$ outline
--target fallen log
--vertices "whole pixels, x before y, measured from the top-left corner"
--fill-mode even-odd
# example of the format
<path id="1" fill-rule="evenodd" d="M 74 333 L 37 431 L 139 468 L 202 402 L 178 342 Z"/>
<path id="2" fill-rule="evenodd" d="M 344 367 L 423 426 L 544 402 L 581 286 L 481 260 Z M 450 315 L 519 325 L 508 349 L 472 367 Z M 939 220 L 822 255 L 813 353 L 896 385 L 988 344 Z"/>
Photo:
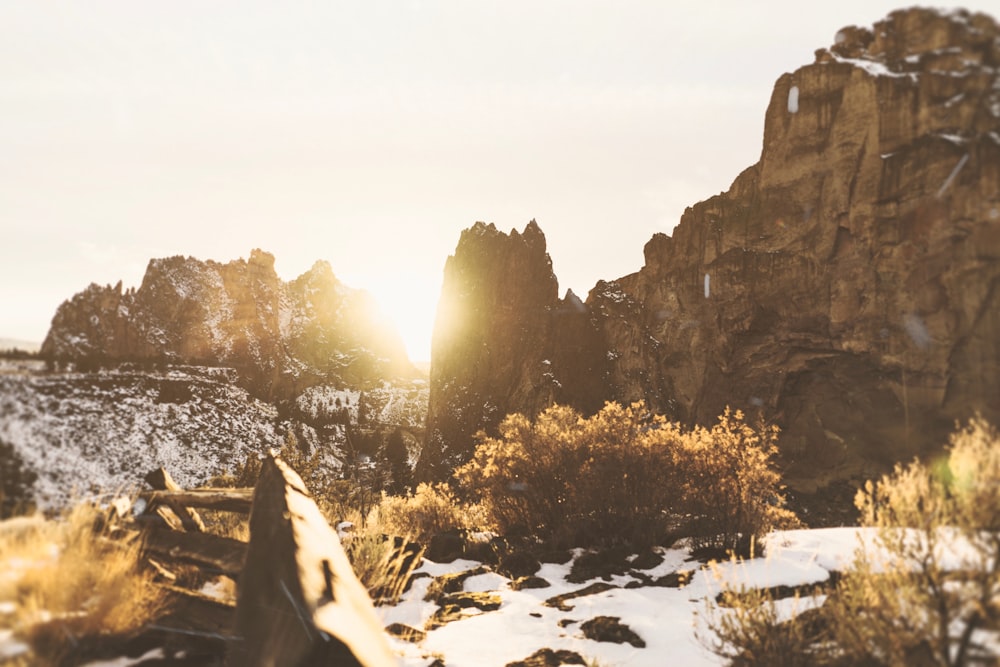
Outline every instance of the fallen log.
<path id="1" fill-rule="evenodd" d="M 231 638 L 236 606 L 198 592 L 170 585 L 161 587 L 170 592 L 170 613 L 156 622 L 156 629 L 170 631 L 180 634 L 197 634 L 227 640 Z"/>
<path id="2" fill-rule="evenodd" d="M 180 522 L 184 530 L 192 532 L 205 532 L 205 526 L 199 514 L 193 509 L 173 500 L 163 500 L 162 503 L 167 506 Z M 146 475 L 145 480 L 153 489 L 164 491 L 182 491 L 181 487 L 174 481 L 165 468 L 161 468 L 151 471 Z M 157 508 L 157 511 L 171 527 L 176 529 L 176 525 L 169 517 L 169 512 L 160 512 Z M 151 507 L 156 508 L 157 503 L 151 503 Z"/>

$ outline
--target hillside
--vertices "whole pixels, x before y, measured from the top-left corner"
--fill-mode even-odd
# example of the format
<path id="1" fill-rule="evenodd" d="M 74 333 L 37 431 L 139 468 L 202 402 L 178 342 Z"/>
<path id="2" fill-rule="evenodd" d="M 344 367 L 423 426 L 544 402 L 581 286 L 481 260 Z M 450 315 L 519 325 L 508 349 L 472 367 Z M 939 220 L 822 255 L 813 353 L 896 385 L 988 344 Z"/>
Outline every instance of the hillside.
<path id="1" fill-rule="evenodd" d="M 356 386 L 397 378 L 412 379 L 420 376 L 410 363 L 398 334 L 381 318 L 370 294 L 341 284 L 328 263 L 320 261 L 296 280 L 284 283 L 274 271 L 274 256 L 255 249 L 248 258 L 221 263 L 177 256 L 151 260 L 139 288 L 93 284 L 63 303 L 56 313 L 40 354 L 58 364 L 89 368 L 126 361 L 157 363 L 162 362 L 230 367 L 237 369 L 237 378 L 251 393 L 267 401 L 288 401 L 310 386 L 327 383 Z"/>
<path id="2" fill-rule="evenodd" d="M 359 451 L 358 444 L 374 433 L 400 427 L 418 432 L 424 417 L 427 388 L 419 384 L 375 387 L 367 391 L 336 390 L 331 387 L 316 387 L 303 394 L 295 408 L 288 411 L 254 397 L 234 383 L 234 370 L 210 367 L 174 366 L 154 372 L 126 365 L 110 370 L 88 373 L 0 372 L 0 445 L 6 445 L 20 466 L 38 476 L 30 488 L 30 497 L 44 508 L 57 508 L 75 496 L 116 492 L 141 486 L 143 474 L 162 465 L 184 487 L 203 486 L 211 476 L 228 473 L 248 456 L 260 456 L 272 448 L 281 448 L 291 433 L 300 447 L 319 453 L 325 467 L 334 475 L 352 456 L 377 454 L 377 441 L 372 442 L 375 451 Z"/>
<path id="3" fill-rule="evenodd" d="M 273 447 L 280 448 L 291 436 L 310 455 L 317 453 L 331 476 L 341 475 L 343 467 L 378 455 L 390 434 L 401 428 L 415 460 L 422 435 L 428 397 L 428 385 L 408 360 L 398 334 L 382 320 L 369 294 L 340 283 L 327 262 L 319 262 L 297 279 L 285 283 L 276 276 L 273 256 L 256 250 L 248 258 L 225 263 L 178 257 L 151 260 L 139 288 L 91 285 L 59 306 L 41 351 L 43 361 L 0 360 L 0 444 L 12 459 L 4 465 L 38 477 L 25 493 L 43 507 L 57 507 L 74 495 L 110 492 L 136 486 L 148 470 L 164 465 L 182 486 L 196 486 Z"/>

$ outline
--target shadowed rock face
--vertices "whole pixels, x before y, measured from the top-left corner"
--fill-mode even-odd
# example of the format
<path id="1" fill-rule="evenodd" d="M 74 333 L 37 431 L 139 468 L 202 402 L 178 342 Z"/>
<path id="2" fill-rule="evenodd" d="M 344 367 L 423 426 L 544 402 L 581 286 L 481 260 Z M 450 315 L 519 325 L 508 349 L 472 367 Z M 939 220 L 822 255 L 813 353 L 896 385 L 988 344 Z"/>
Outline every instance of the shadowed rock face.
<path id="1" fill-rule="evenodd" d="M 727 192 L 688 208 L 672 235 L 656 234 L 645 246 L 645 266 L 635 274 L 599 284 L 590 293 L 571 336 L 538 320 L 557 307 L 553 278 L 546 276 L 543 288 L 526 278 L 495 294 L 517 305 L 498 327 L 483 326 L 472 336 L 438 340 L 433 353 L 430 428 L 438 426 L 461 385 L 466 404 L 480 404 L 476 392 L 516 376 L 518 387 L 542 386 L 548 373 L 556 385 L 576 377 L 575 394 L 507 392 L 508 402 L 491 402 L 500 411 L 536 412 L 547 399 L 567 401 L 589 413 L 604 400 L 644 400 L 655 410 L 686 422 L 710 423 L 727 404 L 762 413 L 782 426 L 781 449 L 801 485 L 865 472 L 867 465 L 906 458 L 943 442 L 953 422 L 979 412 L 996 423 L 1000 418 L 1000 27 L 983 14 L 915 9 L 895 12 L 872 29 L 845 28 L 831 48 L 817 51 L 816 62 L 778 79 L 767 111 L 761 161 L 740 174 Z M 498 289 L 490 282 L 508 276 L 503 257 L 482 243 L 476 252 L 498 266 L 476 276 L 478 290 Z M 495 365 L 460 366 L 458 359 L 504 359 L 505 373 L 495 376 Z M 587 339 L 587 352 L 556 360 L 550 350 L 567 349 Z M 462 241 L 448 267 L 467 262 Z M 468 439 L 452 439 L 441 446 L 461 451 Z M 546 258 L 522 274 L 550 269 Z M 462 275 L 446 269 L 446 282 L 460 283 Z M 512 346 L 511 331 L 532 336 Z M 538 369 L 539 359 L 552 359 L 552 368 Z"/>
<path id="2" fill-rule="evenodd" d="M 558 287 L 541 229 L 532 220 L 520 234 L 514 229 L 509 235 L 481 222 L 463 232 L 454 255 L 447 260 L 432 345 L 431 394 L 426 445 L 417 470 L 420 479 L 433 479 L 467 458 L 477 430 L 493 431 L 501 419 L 513 409 L 534 414 L 554 402 L 585 402 L 585 397 L 576 395 L 577 386 L 589 386 L 592 373 L 582 374 L 579 383 L 566 384 L 557 379 L 553 369 L 563 366 L 562 358 L 576 354 L 594 357 L 593 330 L 585 305 L 570 292 L 565 300 L 558 299 Z M 577 327 L 585 334 L 577 338 L 568 334 Z"/>
<path id="3" fill-rule="evenodd" d="M 93 363 L 125 361 L 156 361 L 233 366 L 256 393 L 267 398 L 284 399 L 314 384 L 333 381 L 360 382 L 370 378 L 407 375 L 413 372 L 399 336 L 379 322 L 373 301 L 365 292 L 346 287 L 337 280 L 327 262 L 319 262 L 297 279 L 286 284 L 275 275 L 273 255 L 255 249 L 249 257 L 224 264 L 178 256 L 150 261 L 140 288 L 123 291 L 121 285 L 101 287 L 94 284 L 59 306 L 41 353 L 54 360 Z"/>

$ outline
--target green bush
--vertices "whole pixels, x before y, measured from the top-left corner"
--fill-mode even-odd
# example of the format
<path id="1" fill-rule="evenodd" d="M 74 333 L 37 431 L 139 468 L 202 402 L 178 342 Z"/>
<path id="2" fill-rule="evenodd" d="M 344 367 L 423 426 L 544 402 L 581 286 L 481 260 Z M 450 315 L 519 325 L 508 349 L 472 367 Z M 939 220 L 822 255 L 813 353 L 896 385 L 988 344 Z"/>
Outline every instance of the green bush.
<path id="1" fill-rule="evenodd" d="M 26 468 L 21 458 L 12 445 L 0 440 L 0 520 L 21 514 L 28 514 L 33 508 L 33 487 L 38 475 Z"/>

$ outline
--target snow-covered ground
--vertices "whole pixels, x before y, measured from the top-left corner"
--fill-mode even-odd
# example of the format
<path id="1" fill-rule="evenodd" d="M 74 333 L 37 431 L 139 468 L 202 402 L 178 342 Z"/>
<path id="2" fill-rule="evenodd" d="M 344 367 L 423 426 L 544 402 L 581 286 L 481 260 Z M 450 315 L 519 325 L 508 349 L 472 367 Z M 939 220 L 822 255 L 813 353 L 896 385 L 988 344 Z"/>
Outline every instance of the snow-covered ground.
<path id="1" fill-rule="evenodd" d="M 203 485 L 210 475 L 228 471 L 250 454 L 281 446 L 287 426 L 282 424 L 275 407 L 252 397 L 225 379 L 211 376 L 215 369 L 157 372 L 124 372 L 0 375 L 0 441 L 11 445 L 25 467 L 39 475 L 34 485 L 35 499 L 43 507 L 58 507 L 73 497 L 98 492 L 116 492 L 139 486 L 145 473 L 163 465 L 182 486 Z"/>
<path id="2" fill-rule="evenodd" d="M 425 640 L 415 644 L 393 638 L 393 646 L 402 656 L 403 667 L 425 667 L 439 656 L 448 667 L 501 667 L 510 662 L 524 659 L 541 649 L 570 650 L 603 666 L 658 667 L 668 664 L 691 666 L 726 665 L 726 660 L 708 651 L 697 638 L 708 633 L 704 615 L 724 584 L 766 588 L 779 585 L 792 586 L 824 582 L 833 570 L 843 570 L 852 560 L 859 530 L 855 527 L 776 532 L 767 538 L 767 556 L 739 563 L 724 563 L 710 568 L 692 559 L 686 548 L 660 549 L 663 562 L 651 569 L 640 571 L 653 579 L 682 570 L 693 572 L 688 584 L 680 588 L 652 587 L 624 588 L 637 577 L 619 574 L 606 581 L 617 588 L 568 600 L 569 612 L 544 603 L 554 596 L 583 589 L 602 579 L 573 583 L 566 581 L 572 564 L 543 564 L 537 575 L 552 584 L 546 588 L 511 590 L 509 580 L 492 572 L 471 577 L 464 582 L 464 591 L 495 591 L 503 602 L 496 611 L 483 612 L 473 609 L 468 617 L 427 632 Z M 432 577 L 418 579 L 398 605 L 377 608 L 385 624 L 400 623 L 422 630 L 438 606 L 423 599 Z M 645 648 L 585 639 L 579 625 L 598 616 L 616 616 L 645 642 Z M 424 563 L 418 571 L 434 576 L 473 569 L 480 563 L 461 559 L 449 564 Z M 811 602 L 788 599 L 789 614 L 804 610 Z"/>
<path id="3" fill-rule="evenodd" d="M 276 406 L 258 399 L 236 384 L 234 372 L 225 368 L 181 366 L 160 370 L 143 370 L 127 367 L 91 373 L 44 373 L 38 365 L 42 362 L 0 360 L 0 443 L 12 448 L 23 467 L 39 475 L 33 486 L 33 498 L 41 508 L 57 508 L 72 499 L 96 493 L 117 493 L 139 486 L 146 472 L 163 465 L 183 487 L 204 485 L 212 475 L 230 472 L 248 456 L 283 446 L 288 432 L 295 432 L 310 451 L 324 451 L 326 467 L 333 472 L 341 463 L 347 440 L 346 423 L 368 427 L 422 428 L 428 397 L 427 384 L 417 381 L 359 391 L 322 386 L 305 390 L 298 400 L 299 414 L 283 417 Z M 344 421 L 319 430 L 310 423 L 327 424 L 342 409 Z"/>
<path id="4" fill-rule="evenodd" d="M 705 618 L 710 613 L 730 613 L 717 607 L 715 597 L 725 587 L 769 588 L 777 586 L 806 586 L 826 581 L 833 572 L 848 569 L 862 540 L 870 547 L 874 543 L 875 529 L 845 527 L 774 532 L 765 540 L 766 557 L 707 565 L 693 559 L 686 548 L 658 549 L 662 562 L 650 568 L 633 563 L 628 574 L 575 582 L 568 581 L 574 563 L 544 564 L 535 575 L 549 583 L 549 587 L 515 590 L 510 579 L 487 569 L 464 580 L 462 591 L 493 593 L 501 600 L 495 611 L 465 610 L 465 616 L 435 629 L 425 630 L 440 605 L 423 599 L 435 577 L 481 568 L 478 562 L 464 559 L 445 564 L 425 560 L 416 573 L 423 573 L 397 605 L 375 608 L 384 625 L 403 624 L 426 633 L 415 644 L 390 636 L 391 646 L 399 657 L 400 667 L 428 667 L 438 659 L 449 667 L 499 667 L 527 658 L 541 649 L 568 650 L 601 667 L 721 666 L 728 660 L 709 651 L 698 637 L 712 637 Z M 645 647 L 586 639 L 581 629 L 583 623 L 600 616 L 617 618 L 643 641 Z M 10 631 L 2 629 L 3 614 L 13 612 L 12 602 L 0 600 L 0 660 L 27 652 L 28 647 Z M 806 597 L 778 601 L 779 617 L 789 618 L 823 601 Z M 679 571 L 690 575 L 681 587 L 635 586 L 639 575 L 654 580 Z M 555 597 L 587 589 L 600 581 L 606 589 L 565 600 L 560 604 L 545 604 Z M 93 663 L 90 667 L 124 667 L 138 662 L 125 660 Z M 996 645 L 996 636 L 980 638 Z M 138 659 L 159 657 L 151 653 Z M 577 549 L 574 559 L 584 553 Z"/>

